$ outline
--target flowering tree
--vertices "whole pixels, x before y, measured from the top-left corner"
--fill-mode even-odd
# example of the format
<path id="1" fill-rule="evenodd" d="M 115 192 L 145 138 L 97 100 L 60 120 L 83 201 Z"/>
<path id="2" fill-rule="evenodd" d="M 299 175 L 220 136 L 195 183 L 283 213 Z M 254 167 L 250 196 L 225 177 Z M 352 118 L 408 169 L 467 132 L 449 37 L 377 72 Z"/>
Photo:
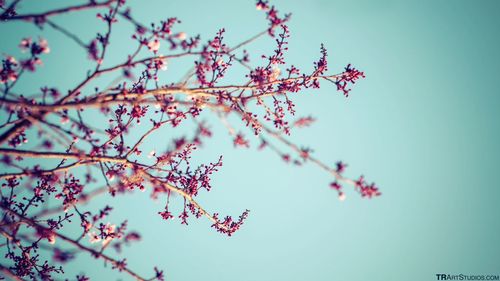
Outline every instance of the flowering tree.
<path id="1" fill-rule="evenodd" d="M 105 205 L 97 212 L 86 211 L 81 205 L 106 192 L 116 197 L 131 193 L 137 189 L 150 192 L 152 200 L 164 200 L 165 206 L 157 213 L 167 222 L 177 216 L 181 223 L 187 225 L 189 217 L 208 219 L 216 231 L 231 236 L 241 227 L 250 212 L 246 209 L 238 217 L 222 216 L 206 209 L 197 202 L 197 195 L 212 188 L 210 178 L 222 165 L 222 157 L 213 162 L 196 167 L 190 164 L 191 153 L 212 135 L 209 124 L 199 118 L 202 111 L 208 111 L 226 127 L 235 147 L 254 147 L 272 150 L 286 162 L 298 165 L 312 163 L 334 176 L 330 187 L 344 200 L 344 186 L 350 186 L 364 197 L 369 198 L 380 195 L 377 187 L 362 178 L 350 179 L 343 176 L 346 165 L 340 161 L 332 167 L 312 156 L 310 150 L 290 142 L 287 138 L 295 129 L 309 125 L 315 120 L 311 117 L 295 118 L 293 96 L 305 88 L 320 88 L 320 82 L 329 82 L 347 98 L 352 84 L 365 75 L 349 64 L 342 73 L 328 74 L 327 50 L 321 45 L 319 59 L 314 62 L 314 71 L 303 73 L 297 67 L 284 63 L 289 33 L 286 24 L 291 15 L 282 15 L 266 1 L 257 1 L 256 8 L 264 12 L 269 25 L 260 33 L 234 46 L 228 46 L 224 40 L 225 29 L 221 29 L 206 42 L 199 36 L 190 37 L 178 28 L 179 19 L 173 17 L 147 26 L 136 20 L 124 0 L 90 1 L 83 4 L 32 14 L 23 14 L 16 11 L 21 0 L 0 1 L 1 21 L 36 25 L 42 32 L 51 27 L 82 48 L 94 65 L 76 86 L 64 90 L 42 84 L 38 93 L 30 95 L 16 91 L 16 86 L 23 82 L 23 74 L 43 70 L 41 64 L 50 51 L 49 44 L 43 37 L 23 39 L 18 46 L 26 54 L 18 59 L 5 53 L 0 67 L 1 97 L 0 151 L 2 166 L 0 195 L 2 247 L 4 258 L 0 265 L 0 272 L 15 280 L 33 279 L 52 280 L 64 272 L 62 265 L 80 254 L 86 253 L 139 280 L 164 280 L 164 273 L 157 268 L 146 278 L 127 266 L 126 258 L 115 258 L 110 249 L 120 250 L 124 246 L 140 239 L 140 233 L 127 230 L 127 222 L 108 222 L 107 217 L 114 208 Z M 97 17 L 103 24 L 104 31 L 87 40 L 53 21 L 58 15 L 74 13 L 83 10 L 96 10 Z M 114 26 L 120 23 L 133 25 L 135 31 L 131 36 L 131 43 L 137 47 L 133 53 L 125 54 L 121 63 L 110 65 L 106 60 Z M 171 141 L 162 151 L 143 151 L 144 144 L 152 141 L 150 136 L 166 127 L 179 128 L 189 122 L 196 129 L 189 135 Z M 180 81 L 162 81 L 158 75 L 171 61 L 183 57 L 192 58 L 192 67 Z M 251 54 L 244 49 L 262 37 L 274 38 L 275 51 L 250 63 Z M 240 67 L 247 73 L 238 83 L 228 83 L 224 76 L 231 69 Z M 111 74 L 120 74 L 120 79 L 107 86 L 90 89 L 90 85 Z M 64 229 L 71 224 L 78 224 L 79 235 L 72 236 Z M 176 211 L 170 204 L 171 200 L 180 200 L 182 208 Z M 44 260 L 39 252 L 49 252 L 53 259 Z M 246 137 L 253 133 L 259 141 L 255 144 Z M 236 116 L 242 121 L 230 122 L 229 116 Z M 84 276 L 77 276 L 76 280 L 89 280 Z M 160 50 L 168 51 L 168 55 L 160 55 Z M 97 117 L 107 122 L 94 122 Z"/>

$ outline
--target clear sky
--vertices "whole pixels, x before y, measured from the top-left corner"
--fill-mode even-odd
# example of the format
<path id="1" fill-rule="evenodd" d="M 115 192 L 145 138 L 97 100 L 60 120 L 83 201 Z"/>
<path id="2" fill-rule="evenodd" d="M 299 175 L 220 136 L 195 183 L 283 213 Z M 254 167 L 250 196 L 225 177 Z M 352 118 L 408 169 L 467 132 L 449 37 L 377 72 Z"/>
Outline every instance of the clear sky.
<path id="1" fill-rule="evenodd" d="M 498 85 L 500 54 L 500 1 L 469 1 L 420 0 L 416 1 L 364 0 L 338 1 L 272 1 L 280 11 L 293 13 L 290 24 L 291 36 L 287 62 L 309 70 L 318 56 L 321 42 L 329 51 L 331 70 L 336 73 L 349 62 L 364 71 L 367 77 L 357 84 L 347 99 L 326 83 L 321 90 L 304 92 L 295 98 L 298 114 L 318 118 L 314 126 L 295 132 L 291 139 L 300 144 L 312 147 L 316 157 L 332 165 L 339 159 L 348 163 L 347 175 L 354 177 L 362 174 L 380 186 L 384 196 L 372 200 L 362 199 L 351 190 L 347 189 L 347 199 L 342 203 L 328 186 L 332 177 L 311 165 L 296 167 L 287 165 L 269 150 L 256 153 L 256 148 L 234 149 L 231 141 L 214 116 L 205 116 L 213 125 L 216 136 L 194 155 L 198 162 L 214 161 L 220 154 L 224 154 L 224 167 L 214 176 L 213 191 L 200 197 L 200 201 L 209 210 L 236 215 L 246 208 L 251 210 L 250 217 L 240 231 L 230 238 L 217 234 L 206 220 L 191 220 L 187 227 L 175 222 L 164 222 L 157 214 L 164 202 L 152 203 L 147 194 L 99 199 L 90 209 L 109 203 L 116 207 L 113 220 L 129 219 L 129 228 L 141 231 L 144 240 L 124 250 L 130 267 L 145 275 L 151 274 L 154 265 L 165 270 L 168 280 L 266 281 L 271 280 L 369 280 L 374 281 L 407 280 L 436 280 L 435 273 L 464 274 L 500 274 L 500 185 L 497 180 L 500 152 L 500 92 Z M 205 42 L 220 28 L 226 28 L 229 45 L 245 39 L 266 28 L 265 16 L 256 10 L 253 1 L 130 1 L 135 15 L 145 23 L 175 16 L 183 21 L 178 28 L 190 34 L 201 33 Z M 33 92 L 43 83 L 69 88 L 86 73 L 87 58 L 73 45 L 51 29 L 44 34 L 53 50 L 44 64 L 45 74 L 34 75 L 19 88 Z M 65 266 L 69 277 L 83 271 L 96 280 L 128 280 L 126 276 L 102 267 L 102 263 L 82 254 L 76 261 Z M 25 23 L 0 24 L 2 53 L 15 53 L 20 39 L 30 35 L 35 37 L 41 32 Z M 95 18 L 95 12 L 83 12 L 53 20 L 77 31 L 89 38 L 104 27 Z M 123 29 L 112 37 L 111 59 L 122 60 L 130 46 L 129 30 Z M 273 46 L 272 39 L 263 39 L 247 48 L 254 54 L 255 61 Z M 22 11 L 44 11 L 61 3 L 26 0 Z M 166 74 L 173 78 L 184 74 L 186 63 L 171 62 Z M 149 145 L 160 150 L 173 133 L 169 131 Z"/>

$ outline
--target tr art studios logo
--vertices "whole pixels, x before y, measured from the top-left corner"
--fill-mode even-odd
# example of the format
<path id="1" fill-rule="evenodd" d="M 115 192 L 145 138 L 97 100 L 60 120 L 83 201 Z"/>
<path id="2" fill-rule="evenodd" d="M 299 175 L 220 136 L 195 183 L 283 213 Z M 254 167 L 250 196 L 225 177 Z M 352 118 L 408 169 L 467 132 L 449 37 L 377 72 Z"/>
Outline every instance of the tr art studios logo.
<path id="1" fill-rule="evenodd" d="M 439 273 L 441 274 L 436 274 L 437 280 L 441 281 L 442 280 L 446 281 L 451 280 L 500 280 L 500 276 L 498 275 L 473 275 L 457 274 L 459 275 L 451 274 L 447 274 Z"/>

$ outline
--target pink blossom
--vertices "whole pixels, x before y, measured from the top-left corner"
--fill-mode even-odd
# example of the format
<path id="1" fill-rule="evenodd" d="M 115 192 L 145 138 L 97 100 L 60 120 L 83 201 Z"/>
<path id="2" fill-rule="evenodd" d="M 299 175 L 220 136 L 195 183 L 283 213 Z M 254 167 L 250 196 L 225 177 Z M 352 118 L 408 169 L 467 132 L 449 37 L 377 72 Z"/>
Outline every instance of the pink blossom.
<path id="1" fill-rule="evenodd" d="M 90 243 L 92 243 L 93 244 L 98 242 L 101 241 L 101 238 L 97 235 L 95 231 L 93 231 L 88 233 Z"/>
<path id="2" fill-rule="evenodd" d="M 155 40 L 149 41 L 147 45 L 149 49 L 150 50 L 156 53 L 159 50 L 160 46 L 160 41 L 157 39 L 153 39 Z"/>
<path id="3" fill-rule="evenodd" d="M 180 32 L 176 34 L 176 38 L 180 40 L 185 40 L 187 38 L 187 34 L 184 32 Z"/>

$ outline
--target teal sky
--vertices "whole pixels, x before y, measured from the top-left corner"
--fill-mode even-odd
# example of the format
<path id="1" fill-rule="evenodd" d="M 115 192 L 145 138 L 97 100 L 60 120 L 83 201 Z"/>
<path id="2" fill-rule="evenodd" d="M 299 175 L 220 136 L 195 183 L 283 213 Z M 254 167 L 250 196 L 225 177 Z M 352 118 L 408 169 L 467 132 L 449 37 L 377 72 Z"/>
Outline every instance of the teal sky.
<path id="1" fill-rule="evenodd" d="M 216 233 L 205 219 L 191 220 L 188 227 L 172 222 L 164 222 L 157 214 L 165 202 L 152 202 L 145 193 L 113 198 L 103 197 L 87 208 L 93 209 L 107 203 L 116 206 L 112 220 L 129 219 L 129 228 L 141 231 L 144 239 L 123 251 L 131 268 L 144 275 L 150 275 L 154 266 L 164 269 L 168 280 L 266 281 L 271 280 L 348 280 L 357 281 L 436 280 L 435 273 L 464 274 L 500 274 L 500 185 L 497 178 L 500 153 L 500 91 L 497 85 L 500 60 L 500 1 L 469 1 L 420 0 L 416 1 L 362 0 L 342 1 L 272 1 L 281 12 L 292 12 L 291 33 L 287 62 L 308 71 L 319 55 L 319 44 L 324 43 L 329 52 L 330 71 L 337 72 L 349 63 L 364 71 L 367 77 L 356 85 L 347 100 L 332 85 L 324 84 L 321 90 L 304 92 L 295 97 L 298 114 L 302 116 L 312 115 L 319 120 L 311 127 L 295 131 L 291 139 L 299 144 L 312 147 L 316 157 L 332 165 L 340 159 L 348 163 L 347 175 L 353 177 L 363 174 L 380 186 L 384 196 L 371 200 L 363 199 L 347 188 L 347 200 L 340 203 L 328 185 L 333 178 L 312 165 L 297 167 L 287 165 L 269 150 L 256 153 L 256 148 L 234 149 L 230 138 L 213 115 L 205 115 L 215 132 L 215 137 L 193 156 L 201 163 L 216 160 L 220 154 L 224 155 L 224 167 L 214 176 L 213 191 L 200 196 L 200 201 L 208 210 L 235 215 L 248 208 L 252 213 L 243 227 L 231 239 Z M 135 15 L 145 23 L 176 16 L 183 21 L 177 30 L 202 35 L 204 41 L 212 37 L 219 28 L 226 27 L 228 44 L 238 43 L 267 27 L 263 14 L 255 10 L 253 1 L 130 1 Z M 48 39 L 52 52 L 46 56 L 44 71 L 20 80 L 18 91 L 35 92 L 42 85 L 47 84 L 66 89 L 81 80 L 90 64 L 78 47 L 49 28 L 43 35 Z M 129 280 L 127 276 L 103 267 L 101 263 L 82 253 L 77 260 L 65 266 L 69 278 L 83 271 L 94 280 Z M 83 12 L 53 19 L 58 23 L 77 31 L 87 40 L 104 27 L 95 18 L 95 12 Z M 36 28 L 24 23 L 0 25 L 2 52 L 15 54 L 20 38 L 42 34 Z M 129 28 L 118 29 L 111 40 L 110 61 L 122 61 L 130 49 Z M 258 57 L 274 47 L 272 39 L 266 38 L 248 47 L 256 64 L 260 62 Z M 43 11 L 62 3 L 55 1 L 40 2 L 26 0 L 21 11 Z M 171 61 L 165 77 L 169 82 L 184 74 L 189 64 Z M 171 129 L 157 136 L 147 147 L 160 150 L 173 134 Z"/>

